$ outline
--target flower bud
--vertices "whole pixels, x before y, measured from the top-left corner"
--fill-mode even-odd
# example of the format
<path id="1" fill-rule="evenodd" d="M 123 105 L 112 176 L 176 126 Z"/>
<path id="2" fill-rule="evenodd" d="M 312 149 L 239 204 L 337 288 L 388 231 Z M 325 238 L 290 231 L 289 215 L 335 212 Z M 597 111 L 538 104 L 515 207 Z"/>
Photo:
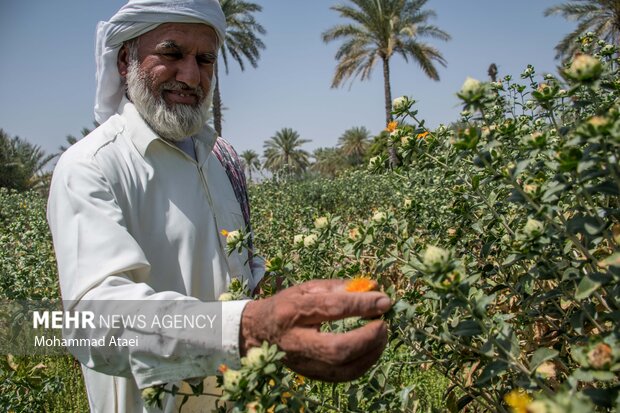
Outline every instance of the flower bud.
<path id="1" fill-rule="evenodd" d="M 234 392 L 238 390 L 239 383 L 241 378 L 241 374 L 239 371 L 228 368 L 223 374 L 224 384 L 224 388 L 229 391 Z"/>
<path id="2" fill-rule="evenodd" d="M 259 368 L 263 366 L 265 362 L 267 355 L 262 347 L 251 347 L 248 351 L 245 357 L 241 359 L 241 364 L 246 367 L 251 368 Z"/>
<path id="3" fill-rule="evenodd" d="M 315 219 L 314 224 L 315 228 L 320 230 L 325 228 L 328 227 L 329 223 L 328 218 L 324 216 Z"/>
<path id="4" fill-rule="evenodd" d="M 404 96 L 400 96 L 400 97 L 395 98 L 392 103 L 392 107 L 394 111 L 400 111 L 408 109 L 409 104 L 409 100 L 408 97 Z"/>
<path id="5" fill-rule="evenodd" d="M 544 231 L 544 224 L 536 219 L 528 218 L 527 222 L 523 228 L 523 232 L 528 238 L 532 238 L 541 235 Z"/>
<path id="6" fill-rule="evenodd" d="M 450 259 L 450 252 L 444 249 L 431 245 L 429 245 L 426 250 L 423 257 L 423 263 L 428 269 L 433 270 L 438 270 L 445 267 L 449 263 Z"/>
<path id="7" fill-rule="evenodd" d="M 293 244 L 296 246 L 300 246 L 304 244 L 304 235 L 302 234 L 298 234 L 294 236 L 293 240 Z"/>
<path id="8" fill-rule="evenodd" d="M 384 212 L 380 211 L 376 213 L 375 213 L 371 219 L 372 219 L 372 221 L 378 224 L 383 223 L 387 218 L 387 214 Z"/>
<path id="9" fill-rule="evenodd" d="M 218 296 L 218 301 L 229 301 L 233 300 L 233 296 L 231 293 L 227 292 L 220 294 L 219 298 Z"/>
<path id="10" fill-rule="evenodd" d="M 242 239 L 242 235 L 239 231 L 235 230 L 236 231 L 231 231 L 227 233 L 226 238 L 226 242 L 228 246 L 233 246 Z"/>
<path id="11" fill-rule="evenodd" d="M 574 59 L 570 67 L 565 72 L 566 75 L 574 80 L 581 81 L 589 81 L 596 80 L 601 74 L 603 69 L 600 60 L 592 56 L 584 54 L 581 54 Z"/>
<path id="12" fill-rule="evenodd" d="M 471 77 L 467 77 L 458 94 L 457 95 L 467 103 L 471 103 L 477 100 L 481 97 L 484 90 L 481 82 Z"/>
<path id="13" fill-rule="evenodd" d="M 318 235 L 316 234 L 311 234 L 304 237 L 303 242 L 304 246 L 308 248 L 313 246 L 317 243 L 318 237 Z"/>

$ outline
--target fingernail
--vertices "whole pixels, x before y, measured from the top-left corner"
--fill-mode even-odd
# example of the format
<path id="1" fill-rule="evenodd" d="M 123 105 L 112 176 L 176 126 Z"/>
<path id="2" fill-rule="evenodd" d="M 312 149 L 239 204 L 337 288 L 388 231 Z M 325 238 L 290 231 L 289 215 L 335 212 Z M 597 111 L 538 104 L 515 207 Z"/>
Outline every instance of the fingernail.
<path id="1" fill-rule="evenodd" d="M 378 299 L 376 303 L 377 308 L 381 311 L 384 312 L 388 311 L 391 307 L 392 305 L 391 300 L 387 297 L 383 297 L 379 299 Z"/>

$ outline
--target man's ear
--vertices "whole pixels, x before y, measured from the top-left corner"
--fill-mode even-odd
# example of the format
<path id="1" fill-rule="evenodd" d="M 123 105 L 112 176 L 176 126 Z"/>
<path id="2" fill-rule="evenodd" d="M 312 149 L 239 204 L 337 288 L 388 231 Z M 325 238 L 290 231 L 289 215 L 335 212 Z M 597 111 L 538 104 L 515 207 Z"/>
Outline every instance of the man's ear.
<path id="1" fill-rule="evenodd" d="M 125 78 L 127 74 L 129 65 L 129 53 L 128 46 L 124 43 L 118 53 L 117 60 L 117 67 L 121 78 Z"/>

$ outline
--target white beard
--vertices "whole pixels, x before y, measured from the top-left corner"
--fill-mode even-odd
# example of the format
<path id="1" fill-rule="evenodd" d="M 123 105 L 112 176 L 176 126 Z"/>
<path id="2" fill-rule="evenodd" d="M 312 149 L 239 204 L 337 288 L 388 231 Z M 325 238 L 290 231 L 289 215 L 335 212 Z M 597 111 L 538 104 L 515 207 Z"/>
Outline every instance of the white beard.
<path id="1" fill-rule="evenodd" d="M 169 107 L 163 98 L 162 90 L 182 90 L 188 88 L 184 83 L 172 80 L 161 85 L 158 90 L 153 90 L 149 84 L 146 74 L 140 70 L 138 61 L 133 59 L 129 62 L 127 77 L 127 90 L 129 97 L 139 113 L 150 127 L 163 138 L 170 141 L 181 141 L 199 132 L 209 119 L 213 93 L 212 86 L 206 96 L 201 88 L 197 88 L 191 91 L 197 94 L 199 103 L 197 105 L 175 104 Z"/>

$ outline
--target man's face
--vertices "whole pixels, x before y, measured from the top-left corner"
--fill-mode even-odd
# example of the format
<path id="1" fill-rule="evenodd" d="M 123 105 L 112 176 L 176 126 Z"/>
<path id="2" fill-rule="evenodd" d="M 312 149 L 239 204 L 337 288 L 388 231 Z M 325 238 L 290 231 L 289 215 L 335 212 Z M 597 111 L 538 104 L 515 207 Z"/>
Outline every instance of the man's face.
<path id="1" fill-rule="evenodd" d="M 167 23 L 163 24 L 139 37 L 132 50 L 124 46 L 119 55 L 119 70 L 122 76 L 126 76 L 128 93 L 137 109 L 153 129 L 166 139 L 179 140 L 198 132 L 207 120 L 210 103 L 214 64 L 217 57 L 217 39 L 214 29 L 202 24 Z"/>

